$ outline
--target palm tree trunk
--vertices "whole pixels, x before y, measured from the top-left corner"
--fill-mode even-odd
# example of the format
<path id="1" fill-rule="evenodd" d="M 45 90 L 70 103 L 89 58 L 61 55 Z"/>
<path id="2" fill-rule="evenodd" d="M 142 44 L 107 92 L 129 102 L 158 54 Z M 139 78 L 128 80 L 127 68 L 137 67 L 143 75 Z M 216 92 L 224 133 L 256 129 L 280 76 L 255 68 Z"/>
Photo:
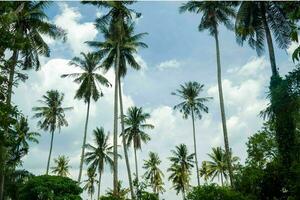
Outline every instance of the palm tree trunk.
<path id="1" fill-rule="evenodd" d="M 10 58 L 9 67 L 9 75 L 8 84 L 7 93 L 6 104 L 9 105 L 11 104 L 12 89 L 14 80 L 15 70 L 16 65 L 18 60 L 18 56 L 19 52 L 16 50 L 14 50 L 13 53 L 12 57 Z"/>
<path id="2" fill-rule="evenodd" d="M 272 76 L 276 76 L 278 75 L 278 71 L 277 71 L 275 55 L 274 50 L 272 39 L 272 38 L 269 27 L 267 22 L 266 17 L 265 15 L 261 15 L 263 16 L 262 18 L 263 24 L 265 31 L 269 53 L 270 65 L 271 63 Z M 262 13 L 265 13 L 265 9 L 264 4 L 266 3 L 262 2 L 261 4 L 262 8 Z"/>
<path id="3" fill-rule="evenodd" d="M 131 198 L 134 200 L 135 198 L 135 197 L 133 189 L 131 173 L 129 160 L 127 148 L 126 140 L 124 132 L 125 127 L 124 124 L 124 120 L 123 105 L 122 98 L 121 81 L 119 76 L 119 84 L 118 82 L 119 92 L 120 107 L 121 121 L 122 139 L 124 154 L 127 170 L 129 185 L 130 186 Z"/>
<path id="4" fill-rule="evenodd" d="M 138 189 L 139 180 L 138 169 L 137 156 L 136 147 L 134 147 L 135 162 L 136 174 L 137 187 L 137 191 Z"/>
<path id="5" fill-rule="evenodd" d="M 185 189 L 183 188 L 182 192 L 183 200 L 185 200 Z"/>
<path id="6" fill-rule="evenodd" d="M 85 126 L 84 133 L 83 142 L 81 156 L 80 165 L 78 178 L 78 182 L 80 185 L 82 173 L 83 167 L 84 156 L 86 143 L 87 132 L 88 124 L 89 117 L 90 103 L 90 99 L 89 97 L 87 104 L 87 110 L 86 117 Z"/>
<path id="7" fill-rule="evenodd" d="M 196 138 L 195 131 L 194 116 L 194 111 L 192 108 L 192 120 L 193 132 L 194 148 L 195 159 L 196 169 L 197 180 L 198 186 L 200 186 L 200 182 L 199 169 L 198 164 L 197 153 Z"/>
<path id="8" fill-rule="evenodd" d="M 113 144 L 113 154 L 114 152 L 113 159 L 114 163 L 113 168 L 113 194 L 115 195 L 117 194 L 118 182 L 118 139 L 118 88 L 119 70 L 119 66 L 120 54 L 119 43 L 117 46 L 117 56 L 115 70 L 115 82 L 114 101 L 114 125 Z"/>
<path id="9" fill-rule="evenodd" d="M 101 178 L 102 174 L 100 169 L 99 171 L 99 175 L 98 186 L 98 195 L 97 196 L 99 200 L 100 198 L 100 190 L 101 182 Z"/>
<path id="10" fill-rule="evenodd" d="M 226 118 L 225 111 L 223 95 L 222 86 L 221 68 L 220 55 L 219 44 L 218 37 L 218 33 L 216 32 L 214 36 L 215 36 L 216 49 L 217 63 L 217 71 L 218 87 L 219 97 L 221 114 L 222 124 L 224 139 L 225 148 L 226 154 L 226 159 L 229 173 L 229 177 L 231 186 L 233 186 L 233 175 L 232 171 L 231 162 L 229 155 L 230 155 L 230 151 L 228 137 L 226 122 Z"/>
<path id="11" fill-rule="evenodd" d="M 223 176 L 221 172 L 221 184 L 223 187 Z"/>
<path id="12" fill-rule="evenodd" d="M 52 150 L 53 146 L 54 132 L 53 130 L 51 133 L 51 138 L 50 147 L 48 159 L 46 173 L 46 175 L 48 175 L 50 166 L 51 158 Z"/>

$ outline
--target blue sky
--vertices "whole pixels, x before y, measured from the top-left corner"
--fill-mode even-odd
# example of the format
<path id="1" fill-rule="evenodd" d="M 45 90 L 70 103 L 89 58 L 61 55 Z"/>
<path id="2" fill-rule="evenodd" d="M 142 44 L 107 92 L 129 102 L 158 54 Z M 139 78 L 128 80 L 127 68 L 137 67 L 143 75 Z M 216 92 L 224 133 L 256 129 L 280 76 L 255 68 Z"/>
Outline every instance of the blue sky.
<path id="1" fill-rule="evenodd" d="M 152 116 L 149 122 L 153 123 L 156 129 L 149 131 L 152 140 L 139 153 L 139 164 L 140 174 L 143 173 L 142 160 L 146 158 L 150 150 L 159 153 L 166 179 L 165 187 L 167 192 L 163 195 L 165 199 L 182 199 L 175 193 L 167 179 L 168 175 L 166 170 L 169 165 L 170 150 L 180 143 L 185 143 L 192 153 L 192 136 L 191 121 L 183 119 L 181 114 L 172 109 L 180 100 L 169 94 L 186 81 L 197 81 L 206 86 L 202 96 L 210 96 L 215 99 L 208 103 L 210 113 L 204 115 L 202 120 L 196 122 L 199 163 L 205 160 L 212 147 L 223 146 L 223 141 L 217 92 L 215 48 L 214 39 L 206 32 L 198 33 L 197 28 L 201 16 L 187 13 L 179 14 L 178 8 L 182 2 L 147 2 L 135 3 L 132 8 L 142 13 L 142 17 L 136 20 L 136 33 L 149 32 L 144 40 L 150 48 L 140 50 L 136 58 L 143 67 L 140 71 L 129 70 L 128 74 L 122 83 L 125 107 L 134 106 L 141 106 Z M 86 107 L 85 103 L 73 99 L 75 91 L 78 86 L 69 79 L 61 79 L 60 74 L 74 72 L 75 69 L 68 65 L 69 60 L 81 52 L 86 52 L 94 50 L 83 44 L 89 40 L 101 40 L 101 36 L 93 25 L 95 18 L 106 12 L 95 7 L 87 5 L 82 5 L 78 2 L 56 2 L 47 9 L 49 20 L 66 30 L 68 39 L 65 43 L 54 41 L 45 36 L 45 41 L 51 46 L 51 57 L 41 59 L 43 66 L 39 72 L 29 71 L 29 78 L 25 83 L 21 83 L 15 92 L 14 101 L 30 119 L 31 127 L 42 134 L 39 144 L 34 144 L 24 162 L 24 168 L 37 174 L 43 174 L 45 171 L 50 139 L 50 134 L 37 129 L 35 120 L 31 119 L 32 115 L 31 107 L 39 105 L 37 101 L 48 89 L 57 89 L 65 94 L 65 106 L 74 106 L 74 110 L 67 113 L 68 126 L 55 135 L 53 154 L 53 159 L 59 155 L 65 155 L 69 157 L 72 168 L 71 175 L 75 180 L 78 172 L 80 150 L 83 132 Z M 242 163 L 246 156 L 246 150 L 245 143 L 250 135 L 256 132 L 261 127 L 262 119 L 257 115 L 269 103 L 266 99 L 269 77 L 271 72 L 267 56 L 257 57 L 256 52 L 245 44 L 243 48 L 236 44 L 234 33 L 220 27 L 221 58 L 223 73 L 223 84 L 229 136 L 231 146 L 235 155 L 239 156 Z M 112 132 L 113 123 L 113 88 L 104 88 L 104 97 L 97 102 L 92 104 L 88 134 L 88 142 L 92 142 L 92 130 L 98 126 L 103 126 L 107 131 Z M 294 67 L 289 54 L 290 50 L 286 51 L 276 49 L 277 62 L 283 75 Z M 112 176 L 108 168 L 103 176 L 102 195 L 107 188 L 112 186 Z M 123 184 L 127 186 L 125 165 L 125 161 L 121 159 L 119 169 Z M 113 72 L 109 71 L 105 75 L 112 83 L 114 78 Z M 130 151 L 130 158 L 133 167 L 133 155 Z M 196 184 L 196 179 L 193 173 L 192 183 Z"/>

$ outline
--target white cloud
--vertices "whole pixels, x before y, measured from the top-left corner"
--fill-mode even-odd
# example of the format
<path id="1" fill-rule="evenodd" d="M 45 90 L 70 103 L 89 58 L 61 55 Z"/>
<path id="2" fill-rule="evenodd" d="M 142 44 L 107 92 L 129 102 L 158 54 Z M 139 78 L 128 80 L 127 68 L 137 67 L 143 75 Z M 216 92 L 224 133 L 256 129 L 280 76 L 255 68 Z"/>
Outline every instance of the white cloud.
<path id="1" fill-rule="evenodd" d="M 67 31 L 67 42 L 66 42 L 70 47 L 74 54 L 78 54 L 81 52 L 86 52 L 90 50 L 90 49 L 84 42 L 92 40 L 94 40 L 97 34 L 97 31 L 94 25 L 94 22 L 88 22 L 80 23 L 80 19 L 83 18 L 81 14 L 76 8 L 70 7 L 65 3 L 60 3 L 62 4 L 58 4 L 60 8 L 61 14 L 57 15 L 54 19 L 54 23 Z"/>
<path id="2" fill-rule="evenodd" d="M 247 63 L 241 67 L 237 67 L 228 69 L 227 72 L 230 73 L 234 73 L 241 76 L 251 76 L 253 75 L 257 76 L 257 74 L 259 74 L 268 66 L 268 62 L 266 61 L 264 57 L 252 57 Z"/>
<path id="3" fill-rule="evenodd" d="M 162 62 L 157 66 L 159 70 L 171 69 L 175 69 L 180 67 L 181 65 L 181 63 L 175 59 L 173 59 L 166 61 Z"/>
<path id="4" fill-rule="evenodd" d="M 294 42 L 293 41 L 289 47 L 288 47 L 287 51 L 290 56 L 292 55 L 294 51 L 300 44 L 300 43 Z"/>

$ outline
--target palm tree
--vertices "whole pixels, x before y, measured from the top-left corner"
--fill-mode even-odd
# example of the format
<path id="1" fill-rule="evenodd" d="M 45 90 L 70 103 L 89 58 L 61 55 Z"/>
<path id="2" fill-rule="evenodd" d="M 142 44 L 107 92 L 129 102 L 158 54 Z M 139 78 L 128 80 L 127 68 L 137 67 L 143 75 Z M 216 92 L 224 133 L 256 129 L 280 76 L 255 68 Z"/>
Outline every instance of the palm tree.
<path id="1" fill-rule="evenodd" d="M 163 187 L 164 183 L 163 182 L 164 175 L 160 168 L 159 170 L 159 165 L 161 164 L 161 160 L 159 158 L 158 154 L 153 152 L 149 152 L 149 158 L 148 160 L 144 160 L 144 165 L 143 167 L 146 171 L 144 175 L 145 179 L 150 181 L 150 184 L 153 190 L 153 193 L 157 194 L 158 197 L 159 195 L 159 193 L 163 193 L 165 190 Z"/>
<path id="2" fill-rule="evenodd" d="M 228 177 L 228 168 L 226 164 L 226 154 L 224 150 L 220 147 L 216 147 L 218 148 L 212 148 L 212 153 L 208 154 L 211 160 L 209 161 L 205 161 L 206 163 L 207 176 L 211 178 L 212 180 L 216 178 L 214 177 L 218 177 L 219 181 L 221 178 L 221 183 L 223 187 L 224 183 L 224 177 L 226 181 Z M 233 158 L 231 153 L 230 151 L 230 157 L 232 165 L 235 165 L 239 158 L 235 156 Z"/>
<path id="3" fill-rule="evenodd" d="M 211 1 L 190 1 L 183 4 L 180 8 L 180 12 L 188 11 L 191 12 L 202 13 L 201 21 L 198 27 L 199 31 L 209 30 L 210 35 L 214 37 L 216 45 L 217 69 L 218 89 L 221 114 L 222 124 L 224 138 L 225 150 L 228 155 L 230 151 L 228 137 L 226 121 L 226 117 L 224 105 L 223 91 L 222 87 L 221 68 L 220 54 L 218 34 L 218 26 L 221 24 L 225 25 L 228 29 L 232 29 L 232 25 L 230 19 L 235 17 L 235 12 L 234 7 L 237 3 L 233 2 Z M 233 175 L 230 160 L 228 156 L 227 157 L 227 163 L 229 170 L 230 182 L 232 186 L 233 180 Z"/>
<path id="4" fill-rule="evenodd" d="M 99 183 L 98 182 L 96 178 L 97 177 L 96 170 L 97 169 L 92 168 L 88 168 L 87 173 L 88 179 L 84 181 L 85 183 L 85 185 L 83 187 L 84 190 L 88 190 L 87 191 L 90 196 L 90 198 L 91 200 L 93 199 L 93 195 L 95 192 L 95 186 L 94 188 L 95 183 Z"/>
<path id="5" fill-rule="evenodd" d="M 38 143 L 38 139 L 36 138 L 40 136 L 40 134 L 36 132 L 31 132 L 28 123 L 28 119 L 23 116 L 21 116 L 16 122 L 14 125 L 13 130 L 13 141 L 11 155 L 12 158 L 10 159 L 13 163 L 18 164 L 21 160 L 21 158 L 27 154 L 29 149 L 29 144 L 28 142 L 36 143 L 37 144 Z"/>
<path id="6" fill-rule="evenodd" d="M 127 115 L 124 116 L 124 122 L 127 127 L 124 131 L 125 137 L 127 141 L 127 147 L 131 145 L 133 142 L 133 144 L 135 159 L 136 177 L 137 183 L 139 183 L 137 155 L 137 150 L 141 149 L 142 142 L 147 143 L 151 139 L 149 135 L 143 131 L 146 129 L 152 129 L 155 127 L 151 124 L 146 124 L 146 120 L 150 118 L 150 114 L 148 113 L 144 113 L 142 108 L 134 107 L 130 107 L 129 109 L 128 107 Z"/>
<path id="7" fill-rule="evenodd" d="M 201 177 L 203 177 L 205 182 L 206 183 L 209 178 L 209 173 L 207 165 L 207 161 L 202 161 L 202 165 L 199 171 Z"/>
<path id="8" fill-rule="evenodd" d="M 272 36 L 273 35 L 279 48 L 284 49 L 288 48 L 291 41 L 292 25 L 288 17 L 288 13 L 283 7 L 283 2 L 270 1 L 262 2 L 257 1 L 253 2 L 242 2 L 238 11 L 236 21 L 236 32 L 237 40 L 241 45 L 247 39 L 250 47 L 255 48 L 259 55 L 264 51 L 265 39 L 268 47 L 269 58 L 272 74 L 269 87 L 270 91 L 269 97 L 270 99 L 269 115 L 270 119 L 275 121 L 275 125 L 276 139 L 278 144 L 279 154 L 283 163 L 288 170 L 292 164 L 294 155 L 293 150 L 293 145 L 289 145 L 295 141 L 295 122 L 293 114 L 293 110 L 289 98 L 291 98 L 286 88 L 285 90 L 285 84 L 280 76 L 277 68 Z"/>
<path id="9" fill-rule="evenodd" d="M 103 128 L 101 127 L 102 128 L 97 128 L 93 131 L 94 137 L 94 141 L 96 145 L 96 146 L 90 145 L 92 144 L 87 144 L 86 147 L 89 151 L 85 153 L 85 161 L 89 166 L 89 168 L 92 168 L 98 170 L 99 175 L 98 184 L 98 192 L 97 199 L 101 198 L 100 197 L 100 189 L 101 179 L 104 169 L 105 164 L 109 165 L 112 170 L 113 166 L 113 160 L 112 155 L 113 157 L 113 150 L 112 152 L 113 147 L 109 145 L 109 138 L 108 134 L 106 135 Z"/>
<path id="10" fill-rule="evenodd" d="M 12 55 L 8 63 L 9 75 L 8 88 L 6 102 L 9 106 L 11 103 L 12 87 L 13 87 L 15 72 L 19 57 L 23 57 L 21 62 L 24 70 L 34 68 L 37 70 L 40 68 L 39 55 L 50 57 L 50 50 L 48 46 L 43 39 L 41 35 L 45 35 L 51 38 L 55 39 L 64 38 L 64 31 L 49 21 L 47 16 L 43 10 L 51 3 L 44 1 L 39 2 L 35 1 L 16 1 L 10 3 L 11 10 L 17 11 L 16 18 L 10 26 L 10 30 L 14 36 L 12 40 L 12 45 L 11 49 L 12 51 Z"/>
<path id="11" fill-rule="evenodd" d="M 50 165 L 52 149 L 53 145 L 54 133 L 58 128 L 59 132 L 60 132 L 62 126 L 68 126 L 68 122 L 65 118 L 65 111 L 71 110 L 73 108 L 71 107 L 62 107 L 62 105 L 64 98 L 64 94 L 60 93 L 56 90 L 51 90 L 46 92 L 46 95 L 43 95 L 43 99 L 38 101 L 44 106 L 38 107 L 33 107 L 33 109 L 32 110 L 36 112 L 33 117 L 35 118 L 39 118 L 40 120 L 38 122 L 38 126 L 45 131 L 50 131 L 51 135 L 51 138 L 50 147 L 47 165 L 46 175 L 48 175 Z"/>
<path id="12" fill-rule="evenodd" d="M 84 54 L 86 53 L 81 53 L 83 58 L 75 57 L 70 61 L 70 65 L 81 69 L 82 71 L 81 73 L 77 73 L 65 74 L 60 77 L 70 77 L 74 78 L 74 83 L 80 84 L 78 90 L 77 90 L 74 98 L 79 100 L 83 99 L 86 104 L 87 102 L 87 110 L 85 124 L 84 132 L 82 149 L 81 156 L 79 173 L 78 177 L 78 181 L 80 184 L 82 173 L 83 165 L 85 149 L 88 124 L 89 117 L 90 103 L 92 98 L 96 102 L 99 98 L 103 96 L 102 91 L 98 84 L 104 85 L 105 87 L 109 87 L 110 85 L 109 81 L 103 76 L 97 72 L 101 66 L 99 64 L 101 57 L 98 55 L 90 53 Z"/>
<path id="13" fill-rule="evenodd" d="M 69 160 L 70 162 L 69 158 L 63 155 L 62 156 L 58 156 L 58 158 L 54 159 L 54 161 L 56 165 L 55 167 L 52 167 L 52 173 L 59 175 L 57 176 L 68 177 L 66 176 L 70 175 L 69 170 L 71 167 L 69 165 Z"/>
<path id="14" fill-rule="evenodd" d="M 290 33 L 292 31 L 290 22 L 283 10 L 280 2 L 273 2 L 275 1 L 265 2 L 254 1 L 252 2 L 241 2 L 237 15 L 236 20 L 235 26 L 236 30 L 236 34 L 238 43 L 242 45 L 245 40 L 248 40 L 249 45 L 256 50 L 259 55 L 264 51 L 265 40 L 266 40 L 269 52 L 269 59 L 270 59 L 272 75 L 274 76 L 278 75 L 274 50 L 271 31 L 276 39 L 275 41 L 278 45 L 278 47 L 284 49 L 288 48 L 291 41 Z"/>
<path id="15" fill-rule="evenodd" d="M 138 52 L 137 51 L 139 47 L 146 48 L 147 46 L 146 44 L 140 41 L 147 33 L 134 34 L 134 23 L 126 25 L 125 28 L 126 34 L 120 46 L 120 55 L 119 76 L 118 82 L 119 94 L 120 108 L 121 122 L 121 126 L 122 134 L 124 131 L 124 118 L 122 97 L 121 78 L 126 76 L 127 71 L 127 65 L 131 66 L 134 70 L 139 70 L 141 67 L 133 55 Z M 103 63 L 104 68 L 105 67 L 106 71 L 113 67 L 115 62 L 116 54 L 116 46 L 115 37 L 113 33 L 109 31 L 108 26 L 98 26 L 98 28 L 104 36 L 104 42 L 92 41 L 87 42 L 89 45 L 98 49 L 97 53 L 101 55 L 107 55 Z M 125 138 L 124 133 L 122 139 L 126 164 L 129 183 L 130 188 L 132 189 L 132 184 L 131 173 L 128 155 Z"/>
<path id="16" fill-rule="evenodd" d="M 191 169 L 193 167 L 194 159 L 193 161 L 194 155 L 195 154 L 189 154 L 187 148 L 188 147 L 184 144 L 179 144 L 181 145 L 176 146 L 176 150 L 172 150 L 171 153 L 174 155 L 168 159 L 171 161 L 171 167 L 166 171 L 170 172 L 169 180 L 172 181 L 173 187 L 176 190 L 177 194 L 182 191 L 183 199 L 184 200 L 185 200 L 186 193 L 190 186 L 189 181 L 190 183 L 190 179 Z"/>
<path id="17" fill-rule="evenodd" d="M 203 91 L 204 85 L 202 85 L 197 82 L 188 82 L 183 85 L 180 85 L 180 89 L 176 90 L 177 91 L 172 93 L 172 94 L 177 96 L 184 101 L 173 107 L 176 111 L 178 109 L 182 114 L 183 112 L 183 116 L 186 120 L 190 115 L 192 119 L 193 134 L 194 148 L 195 161 L 197 178 L 198 186 L 200 186 L 200 180 L 198 164 L 197 155 L 196 135 L 195 132 L 195 117 L 199 119 L 203 118 L 202 117 L 202 112 L 208 113 L 208 107 L 203 103 L 205 103 L 211 99 L 211 97 L 200 97 L 200 93 L 204 92 Z"/>
<path id="18" fill-rule="evenodd" d="M 127 200 L 128 198 L 127 199 L 127 194 L 128 194 L 130 190 L 127 188 L 123 188 L 122 186 L 122 182 L 120 181 L 119 180 L 117 186 L 116 190 L 116 194 L 113 189 L 109 189 L 106 194 L 108 196 L 114 197 L 119 200 Z"/>
<path id="19" fill-rule="evenodd" d="M 114 151 L 114 167 L 113 180 L 114 190 L 116 194 L 118 183 L 118 121 L 118 100 L 119 80 L 120 76 L 119 73 L 121 61 L 121 46 L 126 35 L 126 31 L 127 23 L 131 21 L 133 13 L 137 13 L 133 10 L 128 8 L 127 6 L 133 4 L 135 1 L 89 1 L 85 3 L 90 3 L 99 7 L 103 7 L 109 9 L 108 13 L 96 19 L 96 27 L 100 28 L 106 25 L 109 25 L 109 32 L 112 34 L 108 41 L 108 39 L 105 41 L 111 43 L 112 46 L 107 46 L 104 51 L 104 55 L 113 55 L 106 58 L 113 58 L 112 64 L 113 63 L 115 69 L 114 102 L 114 131 L 113 133 L 114 137 L 113 141 Z M 134 200 L 134 196 L 130 173 L 128 157 L 129 156 L 125 155 L 126 162 L 130 188 L 131 190 L 131 195 Z M 103 65 L 107 69 L 111 68 L 112 65 Z M 139 14 L 136 15 L 139 16 Z"/>

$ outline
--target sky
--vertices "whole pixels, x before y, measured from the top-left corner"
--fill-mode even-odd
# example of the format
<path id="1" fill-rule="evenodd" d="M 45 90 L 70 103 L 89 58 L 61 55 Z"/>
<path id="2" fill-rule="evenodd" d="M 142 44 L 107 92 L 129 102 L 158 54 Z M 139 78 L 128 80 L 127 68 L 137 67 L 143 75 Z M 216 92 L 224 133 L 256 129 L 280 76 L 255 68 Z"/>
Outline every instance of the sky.
<path id="1" fill-rule="evenodd" d="M 214 97 L 207 105 L 210 113 L 204 114 L 202 119 L 196 121 L 196 133 L 199 163 L 207 159 L 212 147 L 223 146 L 223 135 L 219 107 L 216 71 L 215 46 L 214 39 L 206 32 L 198 32 L 197 28 L 200 21 L 201 15 L 185 13 L 179 14 L 178 9 L 182 2 L 147 2 L 136 2 L 131 8 L 142 13 L 142 17 L 134 20 L 136 24 L 136 33 L 147 32 L 148 34 L 143 40 L 150 48 L 139 50 L 135 57 L 143 68 L 139 71 L 129 70 L 127 75 L 122 81 L 122 87 L 125 109 L 131 106 L 143 107 L 144 111 L 149 113 L 151 117 L 148 122 L 156 127 L 148 132 L 152 140 L 143 146 L 138 155 L 139 174 L 143 174 L 143 160 L 147 158 L 150 151 L 158 153 L 162 161 L 161 168 L 165 174 L 165 192 L 162 198 L 175 200 L 181 199 L 181 195 L 177 195 L 171 184 L 167 179 L 169 175 L 166 171 L 170 164 L 167 158 L 171 156 L 170 151 L 182 143 L 186 144 L 191 154 L 193 150 L 192 127 L 191 119 L 183 119 L 182 114 L 173 110 L 173 106 L 177 104 L 182 100 L 170 94 L 182 84 L 188 81 L 196 81 L 205 85 L 202 97 Z M 73 106 L 74 110 L 66 112 L 66 118 L 70 125 L 55 133 L 52 158 L 62 155 L 68 156 L 70 160 L 72 179 L 77 180 L 86 111 L 86 105 L 83 101 L 75 100 L 74 95 L 78 85 L 72 82 L 72 79 L 60 78 L 62 74 L 79 71 L 67 63 L 75 56 L 79 56 L 80 52 L 90 52 L 94 50 L 86 45 L 84 41 L 102 40 L 102 36 L 94 26 L 94 20 L 107 11 L 88 5 L 83 5 L 78 2 L 54 2 L 46 11 L 50 21 L 67 31 L 67 42 L 56 41 L 44 36 L 44 40 L 48 43 L 51 49 L 51 56 L 47 58 L 41 57 L 42 68 L 38 71 L 28 71 L 29 79 L 24 83 L 20 83 L 12 99 L 29 119 L 32 130 L 38 131 L 41 135 L 39 144 L 32 144 L 29 153 L 24 159 L 23 167 L 34 174 L 45 174 L 50 142 L 50 134 L 37 128 L 37 120 L 32 118 L 32 107 L 41 105 L 37 102 L 48 90 L 56 89 L 65 94 L 64 107 Z M 271 72 L 267 53 L 259 58 L 253 49 L 248 48 L 247 43 L 242 47 L 237 44 L 234 33 L 221 26 L 219 37 L 221 52 L 222 76 L 229 141 L 233 154 L 240 157 L 242 164 L 247 156 L 245 143 L 249 137 L 261 128 L 263 121 L 258 113 L 268 105 L 267 95 L 269 79 Z M 107 133 L 112 133 L 113 127 L 113 88 L 102 88 L 104 96 L 91 104 L 87 143 L 93 144 L 92 131 L 97 127 L 103 127 Z M 276 48 L 275 51 L 280 73 L 284 74 L 293 69 L 290 53 L 293 45 L 286 51 Z M 102 179 L 101 194 L 104 194 L 107 189 L 112 187 L 112 174 L 109 168 L 106 168 Z M 119 175 L 124 185 L 128 187 L 125 159 L 119 161 Z M 112 70 L 103 75 L 114 84 L 114 74 Z M 133 149 L 129 153 L 132 170 L 134 165 Z M 193 169 L 192 184 L 196 184 L 195 170 Z M 119 152 L 123 155 L 123 149 L 119 147 Z M 83 180 L 86 180 L 85 170 Z M 55 165 L 52 159 L 51 166 Z M 86 199 L 86 194 L 81 195 Z"/>

